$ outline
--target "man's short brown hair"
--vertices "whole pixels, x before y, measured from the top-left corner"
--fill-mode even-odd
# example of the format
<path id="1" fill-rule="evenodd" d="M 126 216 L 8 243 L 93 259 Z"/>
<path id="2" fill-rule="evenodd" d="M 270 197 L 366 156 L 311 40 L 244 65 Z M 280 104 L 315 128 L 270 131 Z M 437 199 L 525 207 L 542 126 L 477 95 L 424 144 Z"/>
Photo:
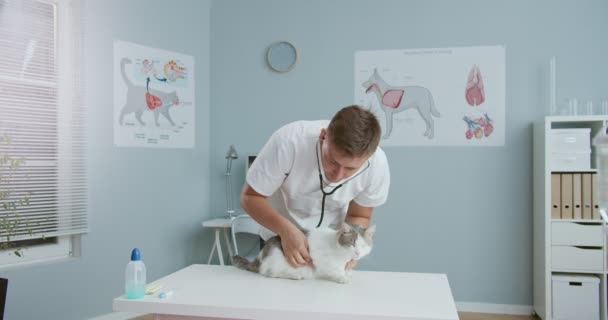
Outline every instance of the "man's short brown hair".
<path id="1" fill-rule="evenodd" d="M 342 109 L 336 113 L 330 122 L 327 131 L 332 144 L 340 151 L 351 157 L 370 156 L 374 153 L 380 142 L 381 130 L 379 123 L 375 115 L 371 112 L 357 105 L 351 105 Z"/>

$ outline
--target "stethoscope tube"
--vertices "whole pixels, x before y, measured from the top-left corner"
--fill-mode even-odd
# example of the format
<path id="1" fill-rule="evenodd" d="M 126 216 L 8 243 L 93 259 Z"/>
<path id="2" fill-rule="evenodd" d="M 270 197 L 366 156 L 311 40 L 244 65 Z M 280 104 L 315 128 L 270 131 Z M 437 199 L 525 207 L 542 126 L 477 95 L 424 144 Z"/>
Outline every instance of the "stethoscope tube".
<path id="1" fill-rule="evenodd" d="M 322 223 L 324 216 L 324 208 L 326 196 L 333 194 L 336 191 L 344 185 L 342 184 L 341 184 L 336 187 L 330 192 L 325 192 L 323 188 L 323 183 L 322 174 L 319 174 L 320 185 L 320 189 L 323 195 L 322 200 L 322 204 L 321 215 L 318 223 L 316 227 L 317 228 L 319 228 Z"/>
<path id="2" fill-rule="evenodd" d="M 324 218 L 324 208 L 326 196 L 331 195 L 345 184 L 358 176 L 370 167 L 370 163 L 368 159 L 366 168 L 361 171 L 341 184 L 335 187 L 329 192 L 325 192 L 323 185 L 323 180 L 319 158 L 319 142 L 317 142 L 316 153 L 320 185 L 320 190 L 323 194 L 322 201 L 322 205 L 320 218 L 316 228 L 320 227 Z"/>

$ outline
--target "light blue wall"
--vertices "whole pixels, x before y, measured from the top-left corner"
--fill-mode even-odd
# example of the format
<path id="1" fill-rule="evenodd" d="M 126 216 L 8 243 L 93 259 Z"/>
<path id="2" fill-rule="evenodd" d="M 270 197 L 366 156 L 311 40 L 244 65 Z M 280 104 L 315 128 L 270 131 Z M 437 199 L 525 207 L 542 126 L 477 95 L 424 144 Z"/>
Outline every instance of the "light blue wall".
<path id="1" fill-rule="evenodd" d="M 111 311 L 111 299 L 122 292 L 124 267 L 131 247 L 140 246 L 150 279 L 158 278 L 193 262 L 201 262 L 211 246 L 210 234 L 200 231 L 200 219 L 221 215 L 225 209 L 224 187 L 225 153 L 229 144 L 235 144 L 241 156 L 235 165 L 237 185 L 243 182 L 244 155 L 257 152 L 275 128 L 292 120 L 328 118 L 339 108 L 353 102 L 353 67 L 355 50 L 443 47 L 504 44 L 507 49 L 507 122 L 505 147 L 493 148 L 385 148 L 392 170 L 393 183 L 388 204 L 376 210 L 374 220 L 378 227 L 375 252 L 360 264 L 361 269 L 447 273 L 457 301 L 531 305 L 531 121 L 545 113 L 548 59 L 555 54 L 558 58 L 558 98 L 608 96 L 607 38 L 608 6 L 606 0 L 566 1 L 454 1 L 240 0 L 208 1 L 84 0 L 85 51 L 87 59 L 89 168 L 91 232 L 83 238 L 83 257 L 75 261 L 20 269 L 3 274 L 10 278 L 7 319 L 81 319 Z M 113 148 L 112 125 L 112 43 L 114 38 L 192 55 L 196 58 L 196 147 L 192 149 Z M 265 48 L 277 39 L 295 42 L 300 54 L 297 67 L 288 74 L 273 74 L 265 65 Z"/>
<path id="2" fill-rule="evenodd" d="M 202 257 L 208 253 L 209 234 L 202 234 L 200 222 L 208 214 L 210 189 L 209 178 L 209 83 L 210 1 L 190 0 L 171 1 L 149 0 L 112 1 L 85 0 L 83 11 L 85 35 L 86 76 L 88 115 L 87 119 L 90 208 L 90 231 L 83 239 L 82 257 L 74 261 L 25 268 L 7 273 L 9 284 L 6 319 L 44 319 L 79 320 L 110 312 L 112 299 L 124 291 L 124 272 L 132 247 L 139 247 L 148 270 L 148 279 L 156 279 L 192 263 L 202 261 Z M 118 148 L 113 146 L 113 41 L 116 39 L 192 55 L 195 59 L 196 87 L 196 142 L 194 149 L 168 149 Z"/>
<path id="3" fill-rule="evenodd" d="M 608 69 L 607 56 L 608 4 L 605 0 L 567 1 L 489 1 L 475 0 L 453 1 L 379 1 L 225 0 L 213 2 L 211 22 L 212 28 L 211 55 L 212 67 L 211 102 L 211 185 L 223 186 L 224 155 L 229 144 L 235 144 L 241 154 L 256 153 L 271 133 L 279 126 L 292 120 L 328 118 L 341 107 L 353 103 L 353 68 L 355 50 L 367 50 L 492 45 L 506 45 L 506 142 L 504 147 L 471 148 L 463 147 L 421 147 L 385 148 L 392 170 L 392 185 L 388 203 L 375 211 L 374 220 L 378 227 L 375 252 L 360 264 L 361 269 L 447 273 L 456 300 L 500 304 L 532 305 L 532 271 L 532 149 L 531 122 L 546 113 L 549 57 L 558 56 L 558 100 L 572 96 L 597 99 L 608 96 Z M 285 74 L 272 73 L 265 65 L 265 48 L 278 39 L 292 41 L 299 50 L 299 63 L 292 72 Z M 223 188 L 211 188 L 212 213 L 219 216 L 224 209 Z M 237 180 L 243 182 L 243 158 L 237 161 Z"/>

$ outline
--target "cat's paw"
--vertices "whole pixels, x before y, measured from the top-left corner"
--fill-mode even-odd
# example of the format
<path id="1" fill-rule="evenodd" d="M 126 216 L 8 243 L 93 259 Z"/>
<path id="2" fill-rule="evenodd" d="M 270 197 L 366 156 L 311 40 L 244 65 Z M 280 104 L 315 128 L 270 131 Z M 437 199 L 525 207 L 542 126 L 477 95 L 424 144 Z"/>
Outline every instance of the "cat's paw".
<path id="1" fill-rule="evenodd" d="M 341 275 L 343 276 L 339 276 L 333 279 L 336 282 L 342 284 L 346 284 L 350 283 L 350 277 L 345 275 Z"/>
<path id="2" fill-rule="evenodd" d="M 348 273 L 345 277 L 346 281 L 343 283 L 348 284 L 352 282 L 352 276 L 349 274 Z"/>

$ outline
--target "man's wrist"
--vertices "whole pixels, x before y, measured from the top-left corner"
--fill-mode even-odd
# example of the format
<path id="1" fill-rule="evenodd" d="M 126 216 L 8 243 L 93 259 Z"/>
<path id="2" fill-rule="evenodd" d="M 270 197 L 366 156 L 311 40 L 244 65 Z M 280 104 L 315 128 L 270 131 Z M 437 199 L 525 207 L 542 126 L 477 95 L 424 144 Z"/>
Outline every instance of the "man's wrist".
<path id="1" fill-rule="evenodd" d="M 345 220 L 345 222 L 351 225 L 358 225 L 364 228 L 366 228 L 369 226 L 370 220 L 369 218 L 361 217 L 347 217 Z"/>
<path id="2" fill-rule="evenodd" d="M 288 228 L 289 228 L 288 224 L 284 222 L 282 222 L 279 226 L 278 231 L 277 229 L 277 234 L 282 238 L 284 238 L 288 232 Z"/>
<path id="3" fill-rule="evenodd" d="M 279 228 L 278 233 L 279 236 L 281 237 L 285 237 L 288 235 L 293 233 L 294 231 L 295 226 L 290 222 L 286 220 L 285 219 Z"/>

